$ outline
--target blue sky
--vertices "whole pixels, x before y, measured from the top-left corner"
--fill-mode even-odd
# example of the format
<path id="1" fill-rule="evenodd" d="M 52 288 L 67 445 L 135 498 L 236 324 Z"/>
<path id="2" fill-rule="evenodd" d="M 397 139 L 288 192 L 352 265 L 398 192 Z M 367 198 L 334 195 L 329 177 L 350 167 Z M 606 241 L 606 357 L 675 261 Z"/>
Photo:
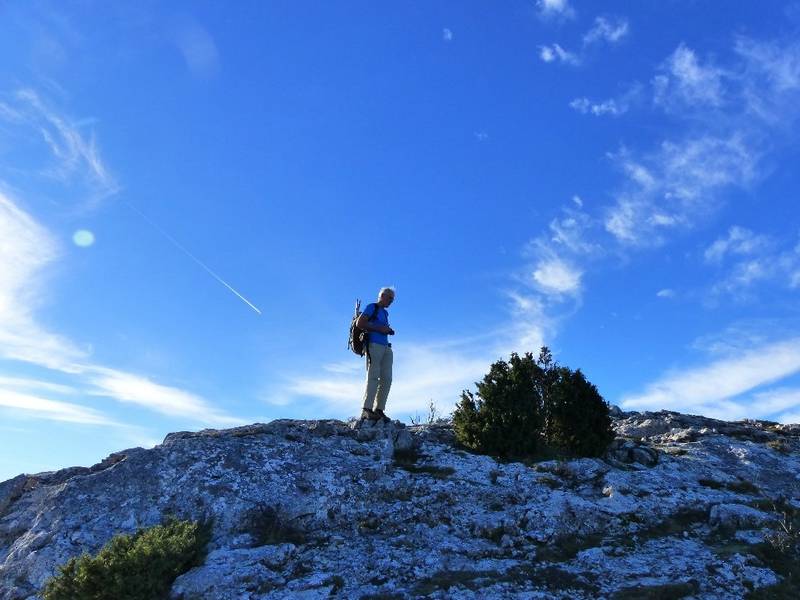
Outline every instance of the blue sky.
<path id="1" fill-rule="evenodd" d="M 718 417 L 800 421 L 800 226 L 798 222 L 800 81 L 800 2 L 761 3 L 517 1 L 505 2 L 292 2 L 5 2 L 0 14 L 0 478 L 97 461 L 113 450 L 157 443 L 170 431 L 228 426 L 277 418 L 347 418 L 361 406 L 362 363 L 344 347 L 354 300 L 372 300 L 382 285 L 394 285 L 395 381 L 386 411 L 403 420 L 426 411 L 431 398 L 445 414 L 496 359 L 548 345 L 562 364 L 582 369 L 608 401 L 632 410 L 669 409 Z"/>

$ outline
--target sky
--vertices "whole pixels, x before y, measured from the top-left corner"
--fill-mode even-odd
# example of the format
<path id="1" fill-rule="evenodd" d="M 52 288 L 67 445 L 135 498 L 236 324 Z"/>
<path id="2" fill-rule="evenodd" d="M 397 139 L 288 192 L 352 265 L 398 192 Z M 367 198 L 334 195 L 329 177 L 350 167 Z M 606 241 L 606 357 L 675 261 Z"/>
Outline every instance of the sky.
<path id="1" fill-rule="evenodd" d="M 800 3 L 534 0 L 382 3 L 367 1 L 120 2 L 38 0 L 0 3 L 0 478 L 98 462 L 110 452 L 137 446 L 152 447 L 171 431 L 222 428 L 277 419 L 349 418 L 360 410 L 365 365 L 345 347 L 355 300 L 374 301 L 381 286 L 393 285 L 394 379 L 386 413 L 403 421 L 427 417 L 430 402 L 445 416 L 495 361 L 548 345 L 559 363 L 583 371 L 608 402 L 629 410 L 672 410 L 721 418 L 800 422 L 800 222 L 797 217 L 800 185 Z"/>

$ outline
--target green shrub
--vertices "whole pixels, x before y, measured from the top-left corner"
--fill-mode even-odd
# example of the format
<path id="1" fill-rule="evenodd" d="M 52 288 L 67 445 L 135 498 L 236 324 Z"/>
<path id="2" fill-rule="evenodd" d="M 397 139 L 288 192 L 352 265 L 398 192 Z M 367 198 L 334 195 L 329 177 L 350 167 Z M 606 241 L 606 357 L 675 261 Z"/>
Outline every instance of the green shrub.
<path id="1" fill-rule="evenodd" d="M 557 376 L 545 398 L 545 411 L 546 417 L 545 436 L 549 445 L 564 449 L 573 454 L 588 457 L 601 456 L 614 438 L 608 406 L 600 395 L 595 386 L 587 381 L 581 370 L 573 371 L 564 367 L 556 367 Z"/>
<path id="2" fill-rule="evenodd" d="M 476 382 L 477 395 L 465 389 L 453 415 L 453 425 L 456 438 L 466 447 L 479 452 L 508 457 L 520 457 L 534 454 L 539 446 L 541 429 L 543 421 L 541 412 L 543 401 L 536 384 L 542 380 L 542 370 L 530 352 L 521 357 L 514 352 L 508 362 L 501 360 L 494 363 L 482 382 Z"/>
<path id="3" fill-rule="evenodd" d="M 477 384 L 477 394 L 465 390 L 453 414 L 453 426 L 457 440 L 463 445 L 475 451 L 507 458 L 520 458 L 534 456 L 546 447 L 579 456 L 600 456 L 613 439 L 608 405 L 580 370 L 574 371 L 556 364 L 547 348 L 543 347 L 536 360 L 530 352 L 521 357 L 514 353 L 508 362 L 501 360 L 491 365 L 489 373 Z"/>
<path id="4" fill-rule="evenodd" d="M 139 531 L 133 535 L 116 535 L 93 557 L 86 553 L 71 559 L 59 569 L 59 574 L 50 579 L 45 585 L 42 594 L 43 600 L 149 600 L 165 597 L 176 577 L 203 562 L 211 531 L 210 523 L 170 520 L 164 524 Z"/>

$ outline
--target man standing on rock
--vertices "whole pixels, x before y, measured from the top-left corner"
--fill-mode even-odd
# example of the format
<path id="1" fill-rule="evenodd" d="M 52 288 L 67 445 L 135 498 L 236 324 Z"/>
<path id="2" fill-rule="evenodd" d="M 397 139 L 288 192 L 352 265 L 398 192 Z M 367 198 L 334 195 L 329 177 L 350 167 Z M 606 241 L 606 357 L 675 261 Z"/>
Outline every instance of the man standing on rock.
<path id="1" fill-rule="evenodd" d="M 394 335 L 394 331 L 389 325 L 387 308 L 393 301 L 395 297 L 395 290 L 390 287 L 383 287 L 379 292 L 378 301 L 368 305 L 359 317 L 356 324 L 358 328 L 368 332 L 367 358 L 366 368 L 367 372 L 366 383 L 361 419 L 367 419 L 373 421 L 391 421 L 384 413 L 385 407 L 392 380 L 393 351 L 388 339 L 388 335 Z"/>

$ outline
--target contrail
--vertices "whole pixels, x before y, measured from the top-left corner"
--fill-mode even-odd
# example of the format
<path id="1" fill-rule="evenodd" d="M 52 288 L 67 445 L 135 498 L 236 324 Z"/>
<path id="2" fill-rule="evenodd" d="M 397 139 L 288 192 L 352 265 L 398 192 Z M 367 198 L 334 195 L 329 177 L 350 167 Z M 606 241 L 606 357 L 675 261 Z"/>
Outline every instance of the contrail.
<path id="1" fill-rule="evenodd" d="M 122 201 L 138 214 L 145 220 L 155 229 L 165 237 L 175 246 L 184 253 L 214 278 L 260 315 L 263 313 L 246 298 L 225 281 L 206 265 L 183 246 L 174 238 L 159 226 L 143 212 L 127 201 Z"/>

